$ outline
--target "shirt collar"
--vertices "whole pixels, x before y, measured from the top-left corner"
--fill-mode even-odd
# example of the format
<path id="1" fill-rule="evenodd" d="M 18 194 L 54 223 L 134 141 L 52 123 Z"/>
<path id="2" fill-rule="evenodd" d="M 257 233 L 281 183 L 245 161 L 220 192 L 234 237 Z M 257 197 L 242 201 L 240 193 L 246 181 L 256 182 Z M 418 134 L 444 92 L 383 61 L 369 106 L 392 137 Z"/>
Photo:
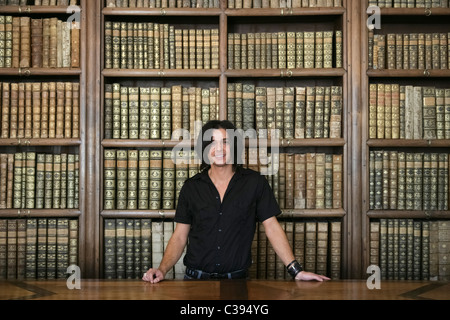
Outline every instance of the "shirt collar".
<path id="1" fill-rule="evenodd" d="M 236 171 L 232 179 L 237 179 L 244 175 L 246 175 L 250 174 L 250 170 L 244 168 L 240 166 L 239 165 L 236 169 Z M 192 179 L 198 180 L 199 179 L 200 179 L 204 181 L 210 181 L 210 179 L 208 173 L 208 169 L 206 169 L 195 175 Z"/>

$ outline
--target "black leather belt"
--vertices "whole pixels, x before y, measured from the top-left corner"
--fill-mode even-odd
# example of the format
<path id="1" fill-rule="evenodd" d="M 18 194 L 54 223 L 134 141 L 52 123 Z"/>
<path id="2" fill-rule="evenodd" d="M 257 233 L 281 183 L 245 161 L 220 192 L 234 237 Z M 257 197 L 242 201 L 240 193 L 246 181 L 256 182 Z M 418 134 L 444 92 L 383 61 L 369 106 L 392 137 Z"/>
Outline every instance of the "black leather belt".
<path id="1" fill-rule="evenodd" d="M 247 276 L 247 270 L 240 270 L 228 273 L 210 273 L 204 272 L 200 270 L 190 269 L 192 268 L 186 268 L 186 275 L 192 278 L 197 279 L 245 279 Z"/>

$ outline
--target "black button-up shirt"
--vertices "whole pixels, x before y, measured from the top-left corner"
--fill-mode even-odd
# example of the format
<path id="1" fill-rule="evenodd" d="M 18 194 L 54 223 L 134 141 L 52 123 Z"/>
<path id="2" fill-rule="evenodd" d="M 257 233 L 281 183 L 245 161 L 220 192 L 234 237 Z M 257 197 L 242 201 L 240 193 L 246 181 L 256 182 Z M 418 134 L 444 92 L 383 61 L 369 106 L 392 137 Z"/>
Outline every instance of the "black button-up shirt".
<path id="1" fill-rule="evenodd" d="M 281 213 L 281 211 L 268 182 L 260 173 L 249 169 L 238 168 L 230 181 L 222 202 L 218 193 L 206 170 L 187 180 L 181 190 L 175 217 L 175 222 L 191 225 L 184 263 L 187 267 L 210 273 L 225 273 L 249 268 L 251 264 L 251 247 L 255 232 L 257 221 L 262 222 Z"/>

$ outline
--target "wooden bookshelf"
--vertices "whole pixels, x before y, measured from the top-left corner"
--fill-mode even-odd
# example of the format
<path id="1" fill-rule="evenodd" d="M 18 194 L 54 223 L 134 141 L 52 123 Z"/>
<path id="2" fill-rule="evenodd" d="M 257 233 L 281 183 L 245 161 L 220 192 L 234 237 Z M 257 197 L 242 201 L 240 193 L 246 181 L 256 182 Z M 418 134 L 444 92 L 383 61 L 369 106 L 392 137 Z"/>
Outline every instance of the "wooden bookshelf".
<path id="1" fill-rule="evenodd" d="M 370 222 L 382 219 L 414 219 L 426 221 L 450 220 L 450 212 L 446 210 L 372 210 L 369 206 L 369 155 L 372 150 L 401 150 L 411 152 L 445 152 L 450 144 L 449 139 L 374 139 L 369 137 L 369 84 L 376 83 L 450 88 L 450 69 L 429 69 L 403 70 L 382 68 L 374 70 L 369 68 L 368 30 L 366 26 L 368 1 L 342 0 L 342 7 L 286 8 L 227 8 L 227 0 L 220 0 L 218 8 L 107 8 L 104 0 L 81 0 L 80 68 L 0 68 L 0 82 L 75 81 L 80 83 L 80 137 L 75 139 L 0 139 L 0 148 L 7 153 L 27 150 L 59 153 L 63 149 L 80 155 L 79 209 L 6 209 L 0 210 L 0 217 L 7 219 L 35 217 L 66 217 L 79 219 L 79 262 L 84 278 L 104 278 L 104 219 L 150 219 L 167 222 L 173 221 L 175 210 L 104 210 L 104 150 L 171 149 L 181 142 L 168 139 L 122 139 L 105 137 L 105 87 L 117 83 L 124 87 L 168 87 L 180 85 L 184 88 L 218 88 L 218 119 L 228 119 L 228 85 L 247 84 L 257 87 L 342 87 L 342 133 L 340 138 L 319 138 L 311 139 L 283 138 L 268 143 L 278 146 L 285 153 L 322 153 L 342 155 L 342 209 L 284 209 L 279 219 L 284 222 L 315 221 L 339 221 L 341 225 L 340 278 L 365 279 L 370 256 Z M 105 22 L 123 22 L 152 22 L 177 26 L 181 28 L 219 29 L 218 66 L 212 69 L 172 69 L 161 67 L 147 69 L 105 68 Z M 229 66 L 228 35 L 232 33 L 245 34 L 262 32 L 313 31 L 329 31 L 342 30 L 342 65 L 337 66 L 334 60 L 332 68 L 292 68 L 242 69 Z M 450 8 L 381 8 L 383 30 L 378 33 L 448 32 Z M 72 15 L 65 7 L 28 6 L 0 6 L 0 15 L 27 16 L 34 18 L 56 16 L 60 19 Z M 194 142 L 184 141 L 185 145 L 192 146 Z"/>
<path id="2" fill-rule="evenodd" d="M 184 25 L 195 18 L 200 27 L 205 20 L 205 29 L 214 24 L 219 30 L 219 69 L 201 69 L 177 70 L 160 68 L 156 69 L 109 69 L 103 68 L 100 72 L 102 92 L 105 84 L 120 83 L 131 86 L 168 86 L 179 83 L 187 87 L 191 84 L 196 87 L 219 87 L 219 119 L 227 119 L 227 88 L 229 83 L 247 83 L 262 87 L 279 86 L 343 86 L 343 116 L 347 111 L 348 88 L 347 83 L 348 69 L 347 64 L 348 46 L 344 45 L 342 67 L 325 69 L 277 69 L 229 69 L 227 63 L 227 33 L 232 32 L 264 31 L 307 30 L 310 22 L 319 30 L 342 30 L 344 44 L 347 39 L 347 26 L 344 22 L 347 18 L 346 4 L 342 7 L 333 8 L 257 9 L 226 9 L 226 1 L 220 1 L 220 7 L 204 9 L 182 8 L 113 8 L 97 7 L 102 16 L 100 29 L 104 27 L 104 21 L 129 21 L 130 17 L 135 16 L 141 21 L 148 22 L 156 21 L 152 17 L 161 17 L 169 23 Z M 342 137 L 335 139 L 280 139 L 277 143 L 279 147 L 300 152 L 305 148 L 313 152 L 330 151 L 344 156 L 343 171 L 342 176 L 346 177 L 347 148 L 348 144 L 346 118 L 342 116 Z M 284 209 L 280 219 L 317 219 L 327 221 L 327 219 L 337 219 L 344 224 L 348 217 L 346 198 L 348 184 L 344 178 L 343 185 L 343 207 L 339 209 L 314 209 L 310 210 Z M 103 150 L 108 148 L 119 149 L 142 148 L 171 148 L 180 142 L 157 139 L 148 140 L 122 139 L 103 139 L 95 152 L 99 155 L 98 166 L 103 169 Z M 131 218 L 173 219 L 175 210 L 102 210 L 103 194 L 101 185 L 98 202 L 100 215 L 99 214 L 100 235 L 102 234 L 103 219 Z M 103 120 L 104 100 L 101 95 L 99 118 Z M 97 132 L 99 137 L 104 137 L 103 122 Z M 267 18 L 271 25 L 264 26 L 260 21 Z M 103 36 L 101 36 L 102 45 L 96 49 L 103 53 Z M 100 274 L 103 273 L 103 260 L 100 259 Z M 104 66 L 104 55 L 101 54 L 101 65 Z M 308 21 L 298 23 L 298 17 Z M 104 245 L 100 236 L 100 249 Z M 342 277 L 347 271 L 342 270 Z M 278 28 L 279 23 L 282 27 Z"/>
<path id="3" fill-rule="evenodd" d="M 52 220 L 59 220 L 65 218 L 76 221 L 78 227 L 76 240 L 77 246 L 76 257 L 71 257 L 71 262 L 79 265 L 82 270 L 89 271 L 89 264 L 85 258 L 85 253 L 86 244 L 85 239 L 86 235 L 84 226 L 88 220 L 86 210 L 86 184 L 85 167 L 88 162 L 93 162 L 86 153 L 86 102 L 87 94 L 85 85 L 87 77 L 86 71 L 87 28 L 85 11 L 90 1 L 81 0 L 76 7 L 72 8 L 65 6 L 36 6 L 32 5 L 22 6 L 0 6 L 0 16 L 27 17 L 34 19 L 49 18 L 68 19 L 73 13 L 73 9 L 80 12 L 80 17 L 79 48 L 79 67 L 75 68 L 37 68 L 33 67 L 13 68 L 0 68 L 0 82 L 5 83 L 13 83 L 24 84 L 38 82 L 42 83 L 59 82 L 79 84 L 78 109 L 78 127 L 71 125 L 74 129 L 78 128 L 77 138 L 8 138 L 0 139 L 0 146 L 2 153 L 13 154 L 17 152 L 30 152 L 57 155 L 64 153 L 77 155 L 79 158 L 78 163 L 78 184 L 75 184 L 74 189 L 78 199 L 78 205 L 72 209 L 0 209 L 0 219 L 26 221 L 31 219 Z"/>
<path id="4" fill-rule="evenodd" d="M 414 153 L 448 153 L 449 139 L 375 139 L 369 137 L 369 124 L 370 84 L 396 84 L 402 86 L 412 86 L 446 88 L 450 88 L 448 80 L 449 70 L 445 68 L 423 69 L 391 69 L 383 68 L 375 70 L 369 67 L 369 31 L 365 26 L 361 33 L 361 88 L 359 92 L 361 100 L 361 158 L 362 162 L 361 173 L 362 207 L 363 217 L 361 223 L 362 244 L 361 251 L 364 260 L 361 266 L 361 271 L 365 272 L 366 268 L 373 263 L 373 250 L 379 250 L 375 247 L 371 248 L 372 242 L 371 227 L 372 222 L 386 221 L 414 221 L 422 222 L 428 226 L 428 222 L 449 221 L 449 210 L 426 210 L 384 209 L 374 210 L 370 208 L 369 184 L 370 180 L 370 165 L 369 153 L 374 150 L 383 150 Z M 448 18 L 450 14 L 449 8 L 381 8 L 382 30 L 374 30 L 374 33 L 386 35 L 390 33 L 399 34 L 448 32 Z M 361 23 L 364 27 L 367 19 L 370 15 L 363 10 L 361 14 Z M 394 249 L 391 254 L 398 254 Z M 436 241 L 433 245 L 438 245 Z M 425 238 L 425 230 L 423 234 Z"/>

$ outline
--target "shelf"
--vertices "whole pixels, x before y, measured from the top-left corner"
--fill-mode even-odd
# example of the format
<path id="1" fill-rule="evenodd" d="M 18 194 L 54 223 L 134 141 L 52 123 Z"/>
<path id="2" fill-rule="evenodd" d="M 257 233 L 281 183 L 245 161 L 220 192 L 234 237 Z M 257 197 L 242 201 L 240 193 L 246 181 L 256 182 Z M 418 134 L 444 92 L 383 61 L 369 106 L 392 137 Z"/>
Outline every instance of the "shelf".
<path id="1" fill-rule="evenodd" d="M 342 209 L 282 209 L 282 214 L 278 217 L 283 218 L 293 217 L 296 218 L 341 218 L 345 216 L 346 212 Z"/>
<path id="2" fill-rule="evenodd" d="M 442 218 L 446 219 L 450 218 L 450 211 L 423 211 L 401 210 L 371 210 L 366 213 L 369 218 L 374 218 L 378 219 L 385 218 L 393 218 L 414 219 L 442 219 Z"/>
<path id="3" fill-rule="evenodd" d="M 222 12 L 222 10 L 218 8 L 103 8 L 103 14 L 106 16 L 219 16 Z"/>
<path id="4" fill-rule="evenodd" d="M 176 146 L 181 147 L 190 147 L 194 146 L 194 142 L 190 142 L 167 140 L 146 140 L 114 139 L 106 139 L 102 141 L 102 147 L 114 147 L 112 148 L 120 147 L 125 148 L 130 147 L 137 148 L 141 148 L 145 147 L 150 148 L 172 148 Z M 343 147 L 346 143 L 344 139 L 281 139 L 276 146 L 283 147 Z M 273 145 L 269 140 L 267 146 Z M 246 145 L 249 146 L 249 141 L 246 139 Z"/>
<path id="5" fill-rule="evenodd" d="M 341 77 L 346 74 L 346 70 L 342 68 L 333 68 L 325 69 L 327 68 L 317 69 L 311 68 L 309 69 L 252 69 L 236 70 L 228 69 L 225 73 L 226 76 L 239 78 L 246 77 L 250 78 L 267 77 L 277 77 L 285 79 L 295 77 Z"/>
<path id="6" fill-rule="evenodd" d="M 450 15 L 450 8 L 381 8 L 381 15 L 390 16 L 424 16 L 432 18 L 434 16 L 443 16 Z"/>
<path id="7" fill-rule="evenodd" d="M 7 5 L 0 7 L 0 14 L 6 13 L 7 14 L 64 14 L 72 14 L 71 10 L 68 13 L 68 6 L 32 6 L 34 5 L 20 6 Z M 81 10 L 81 6 L 77 6 L 80 10 Z"/>
<path id="8" fill-rule="evenodd" d="M 106 139 L 102 141 L 102 147 L 120 147 L 125 148 L 129 147 L 136 148 L 173 148 L 176 146 L 191 147 L 193 144 L 193 142 L 188 142 L 168 140 L 141 140 L 135 139 L 137 140 L 125 139 Z"/>
<path id="9" fill-rule="evenodd" d="M 158 219 L 156 218 L 165 219 L 163 218 L 173 219 L 175 216 L 175 210 L 105 210 L 101 212 L 101 216 L 104 218 L 145 218 Z"/>
<path id="10" fill-rule="evenodd" d="M 0 146 L 56 146 L 77 146 L 81 145 L 81 140 L 77 139 L 27 139 L 0 139 Z"/>
<path id="11" fill-rule="evenodd" d="M 421 70 L 409 70 L 387 69 L 381 70 L 368 70 L 367 75 L 374 78 L 379 77 L 387 77 L 385 78 L 394 77 L 398 77 L 407 78 L 405 77 L 414 78 L 433 78 L 450 77 L 450 69 L 443 69 Z"/>
<path id="12" fill-rule="evenodd" d="M 103 218 L 118 218 L 122 217 L 131 218 L 160 218 L 162 219 L 167 218 L 171 219 L 175 217 L 175 210 L 105 210 L 100 213 Z M 317 209 L 285 209 L 279 217 L 282 218 L 294 217 L 299 218 L 342 218 L 347 213 L 342 209 L 323 209 L 321 210 Z"/>
<path id="13" fill-rule="evenodd" d="M 63 68 L 0 68 L 0 76 L 4 75 L 9 76 L 20 76 L 24 77 L 37 76 L 78 76 L 82 73 L 81 69 Z"/>
<path id="14" fill-rule="evenodd" d="M 81 211 L 78 209 L 0 209 L 0 218 L 27 218 L 48 217 L 77 217 L 81 216 Z"/>
<path id="15" fill-rule="evenodd" d="M 101 74 L 105 77 L 127 77 L 158 78 L 169 78 L 173 77 L 186 78 L 218 78 L 221 74 L 220 70 L 211 70 L 203 69 L 205 70 L 191 69 L 168 69 L 164 70 L 150 69 L 104 69 Z"/>
<path id="16" fill-rule="evenodd" d="M 225 9 L 225 14 L 228 16 L 301 16 L 334 15 L 343 15 L 346 10 L 342 7 L 330 8 L 332 7 L 323 7 L 317 8 L 262 8 L 240 9 Z"/>
<path id="17" fill-rule="evenodd" d="M 401 139 L 369 139 L 367 142 L 367 146 L 372 147 L 433 147 L 437 148 L 442 147 L 450 147 L 450 140 L 446 139 L 442 140 L 422 140 L 424 139 L 419 140 Z"/>

